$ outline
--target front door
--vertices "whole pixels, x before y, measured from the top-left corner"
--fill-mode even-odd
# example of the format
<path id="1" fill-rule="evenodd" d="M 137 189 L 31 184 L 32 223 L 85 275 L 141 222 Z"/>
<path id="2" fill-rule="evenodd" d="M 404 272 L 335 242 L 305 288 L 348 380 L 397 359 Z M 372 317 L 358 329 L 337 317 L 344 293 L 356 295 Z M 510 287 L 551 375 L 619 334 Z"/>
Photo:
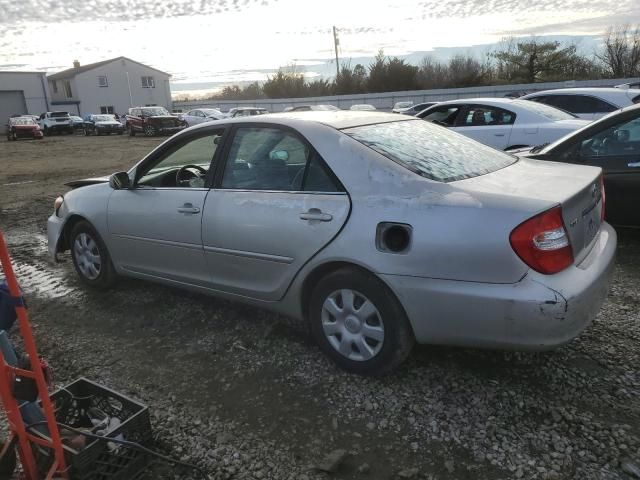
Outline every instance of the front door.
<path id="1" fill-rule="evenodd" d="M 580 148 L 580 160 L 586 164 L 601 167 L 604 172 L 606 199 L 605 212 L 607 221 L 616 225 L 640 225 L 640 210 L 637 206 L 640 202 L 640 116 L 612 126 L 582 141 Z"/>
<path id="2" fill-rule="evenodd" d="M 125 270 L 140 275 L 162 278 L 182 283 L 203 286 L 208 284 L 209 278 L 204 259 L 201 224 L 208 190 L 206 180 L 223 130 L 202 132 L 180 139 L 164 148 L 158 155 L 138 167 L 133 189 L 114 191 L 109 200 L 108 209 L 108 224 L 114 260 Z"/>
<path id="3" fill-rule="evenodd" d="M 206 199 L 203 220 L 203 241 L 206 260 L 211 276 L 211 288 L 239 295 L 270 301 L 280 299 L 301 267 L 338 234 L 349 214 L 350 202 L 347 194 L 312 147 L 293 130 L 243 124 L 236 129 L 230 145 L 222 177 Z"/>

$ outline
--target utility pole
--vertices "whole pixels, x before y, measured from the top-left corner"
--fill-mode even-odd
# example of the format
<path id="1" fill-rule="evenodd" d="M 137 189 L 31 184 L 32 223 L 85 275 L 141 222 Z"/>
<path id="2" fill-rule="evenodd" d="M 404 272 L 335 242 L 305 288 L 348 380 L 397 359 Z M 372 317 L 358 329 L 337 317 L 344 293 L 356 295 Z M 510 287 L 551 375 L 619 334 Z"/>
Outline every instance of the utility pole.
<path id="1" fill-rule="evenodd" d="M 339 40 L 337 34 L 337 30 L 335 26 L 333 26 L 334 47 L 335 51 L 336 67 L 336 80 L 337 82 L 339 76 L 340 70 L 339 61 L 338 50 Z"/>

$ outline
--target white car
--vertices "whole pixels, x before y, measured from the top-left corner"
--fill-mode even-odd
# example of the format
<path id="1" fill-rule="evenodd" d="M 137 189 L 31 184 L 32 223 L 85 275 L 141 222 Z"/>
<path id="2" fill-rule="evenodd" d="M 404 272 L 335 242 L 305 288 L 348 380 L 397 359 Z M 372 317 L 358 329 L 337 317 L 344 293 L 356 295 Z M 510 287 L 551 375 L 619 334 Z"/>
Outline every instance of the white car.
<path id="1" fill-rule="evenodd" d="M 53 133 L 74 133 L 74 129 L 68 112 L 58 111 L 48 112 L 42 113 L 37 121 L 45 136 L 51 135 Z"/>
<path id="2" fill-rule="evenodd" d="M 368 104 L 358 104 L 350 106 L 350 110 L 355 111 L 376 111 L 376 107 L 372 105 Z"/>
<path id="3" fill-rule="evenodd" d="M 584 119 L 593 120 L 612 112 L 640 102 L 640 89 L 636 88 L 613 88 L 571 88 L 541 91 L 526 95 L 520 98 L 549 105 L 564 110 Z"/>
<path id="4" fill-rule="evenodd" d="M 444 126 L 484 144 L 500 150 L 533 146 L 550 143 L 588 124 L 588 121 L 579 119 L 573 115 L 553 107 L 520 99 L 492 98 L 478 98 L 476 99 L 464 99 L 441 102 L 419 113 L 417 117 Z"/>
<path id="5" fill-rule="evenodd" d="M 221 119 L 226 117 L 220 110 L 213 108 L 203 108 L 199 109 L 193 109 L 179 116 L 190 126 L 196 125 L 202 123 Z"/>
<path id="6" fill-rule="evenodd" d="M 396 102 L 392 110 L 392 113 L 404 113 L 405 110 L 413 106 L 415 104 L 411 101 L 402 101 L 400 102 Z"/>

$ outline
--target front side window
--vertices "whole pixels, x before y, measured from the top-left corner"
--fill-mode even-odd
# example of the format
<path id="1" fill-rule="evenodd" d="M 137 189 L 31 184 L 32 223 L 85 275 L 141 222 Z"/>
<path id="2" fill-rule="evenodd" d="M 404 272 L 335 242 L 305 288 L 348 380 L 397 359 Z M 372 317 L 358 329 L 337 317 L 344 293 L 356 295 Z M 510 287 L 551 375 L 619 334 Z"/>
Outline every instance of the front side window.
<path id="1" fill-rule="evenodd" d="M 236 133 L 230 150 L 222 181 L 222 188 L 229 189 L 287 191 L 314 191 L 335 192 L 337 188 L 321 159 L 307 144 L 294 134 L 277 128 L 239 128 Z"/>
<path id="2" fill-rule="evenodd" d="M 450 127 L 454 125 L 458 114 L 461 110 L 461 106 L 455 105 L 445 106 L 437 107 L 428 112 L 426 115 L 421 117 L 422 119 L 444 126 Z"/>
<path id="3" fill-rule="evenodd" d="M 429 179 L 442 182 L 451 182 L 490 173 L 515 163 L 517 158 L 481 144 L 454 132 L 418 120 L 409 120 L 361 126 L 342 130 L 347 135 L 415 173 Z"/>
<path id="4" fill-rule="evenodd" d="M 584 158 L 596 157 L 619 156 L 630 156 L 640 161 L 640 118 L 635 118 L 610 127 L 584 140 L 580 144 L 580 156 Z"/>
<path id="5" fill-rule="evenodd" d="M 101 87 L 106 87 L 108 86 L 107 77 L 108 76 L 98 76 L 98 86 Z"/>
<path id="6" fill-rule="evenodd" d="M 482 106 L 471 106 L 466 110 L 466 114 L 464 117 L 456 126 L 478 126 L 501 125 L 510 125 L 514 123 L 516 117 L 515 113 L 499 108 L 484 105 Z"/>
<path id="7" fill-rule="evenodd" d="M 210 167 L 222 134 L 223 129 L 188 141 L 178 146 L 164 155 L 157 161 L 143 169 L 139 174 L 138 186 L 174 188 L 203 188 L 205 184 L 205 179 Z"/>
<path id="8" fill-rule="evenodd" d="M 142 88 L 155 88 L 155 84 L 154 77 L 152 76 L 142 76 L 141 78 Z"/>

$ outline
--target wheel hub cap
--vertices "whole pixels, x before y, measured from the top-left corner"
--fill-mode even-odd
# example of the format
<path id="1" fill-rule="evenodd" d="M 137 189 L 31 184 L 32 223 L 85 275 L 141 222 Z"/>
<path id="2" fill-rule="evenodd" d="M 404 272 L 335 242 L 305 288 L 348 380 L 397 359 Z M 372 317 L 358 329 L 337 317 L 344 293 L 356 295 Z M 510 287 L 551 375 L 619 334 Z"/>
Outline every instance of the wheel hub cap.
<path id="1" fill-rule="evenodd" d="M 101 256 L 96 242 L 86 233 L 81 233 L 76 238 L 74 242 L 74 254 L 78 268 L 83 276 L 91 280 L 95 280 L 100 275 L 101 267 Z"/>
<path id="2" fill-rule="evenodd" d="M 376 356 L 382 348 L 384 341 L 384 326 L 382 318 L 374 304 L 364 295 L 354 290 L 348 289 L 341 289 L 330 294 L 323 303 L 321 317 L 323 331 L 330 345 L 343 356 L 353 361 L 366 361 Z"/>

